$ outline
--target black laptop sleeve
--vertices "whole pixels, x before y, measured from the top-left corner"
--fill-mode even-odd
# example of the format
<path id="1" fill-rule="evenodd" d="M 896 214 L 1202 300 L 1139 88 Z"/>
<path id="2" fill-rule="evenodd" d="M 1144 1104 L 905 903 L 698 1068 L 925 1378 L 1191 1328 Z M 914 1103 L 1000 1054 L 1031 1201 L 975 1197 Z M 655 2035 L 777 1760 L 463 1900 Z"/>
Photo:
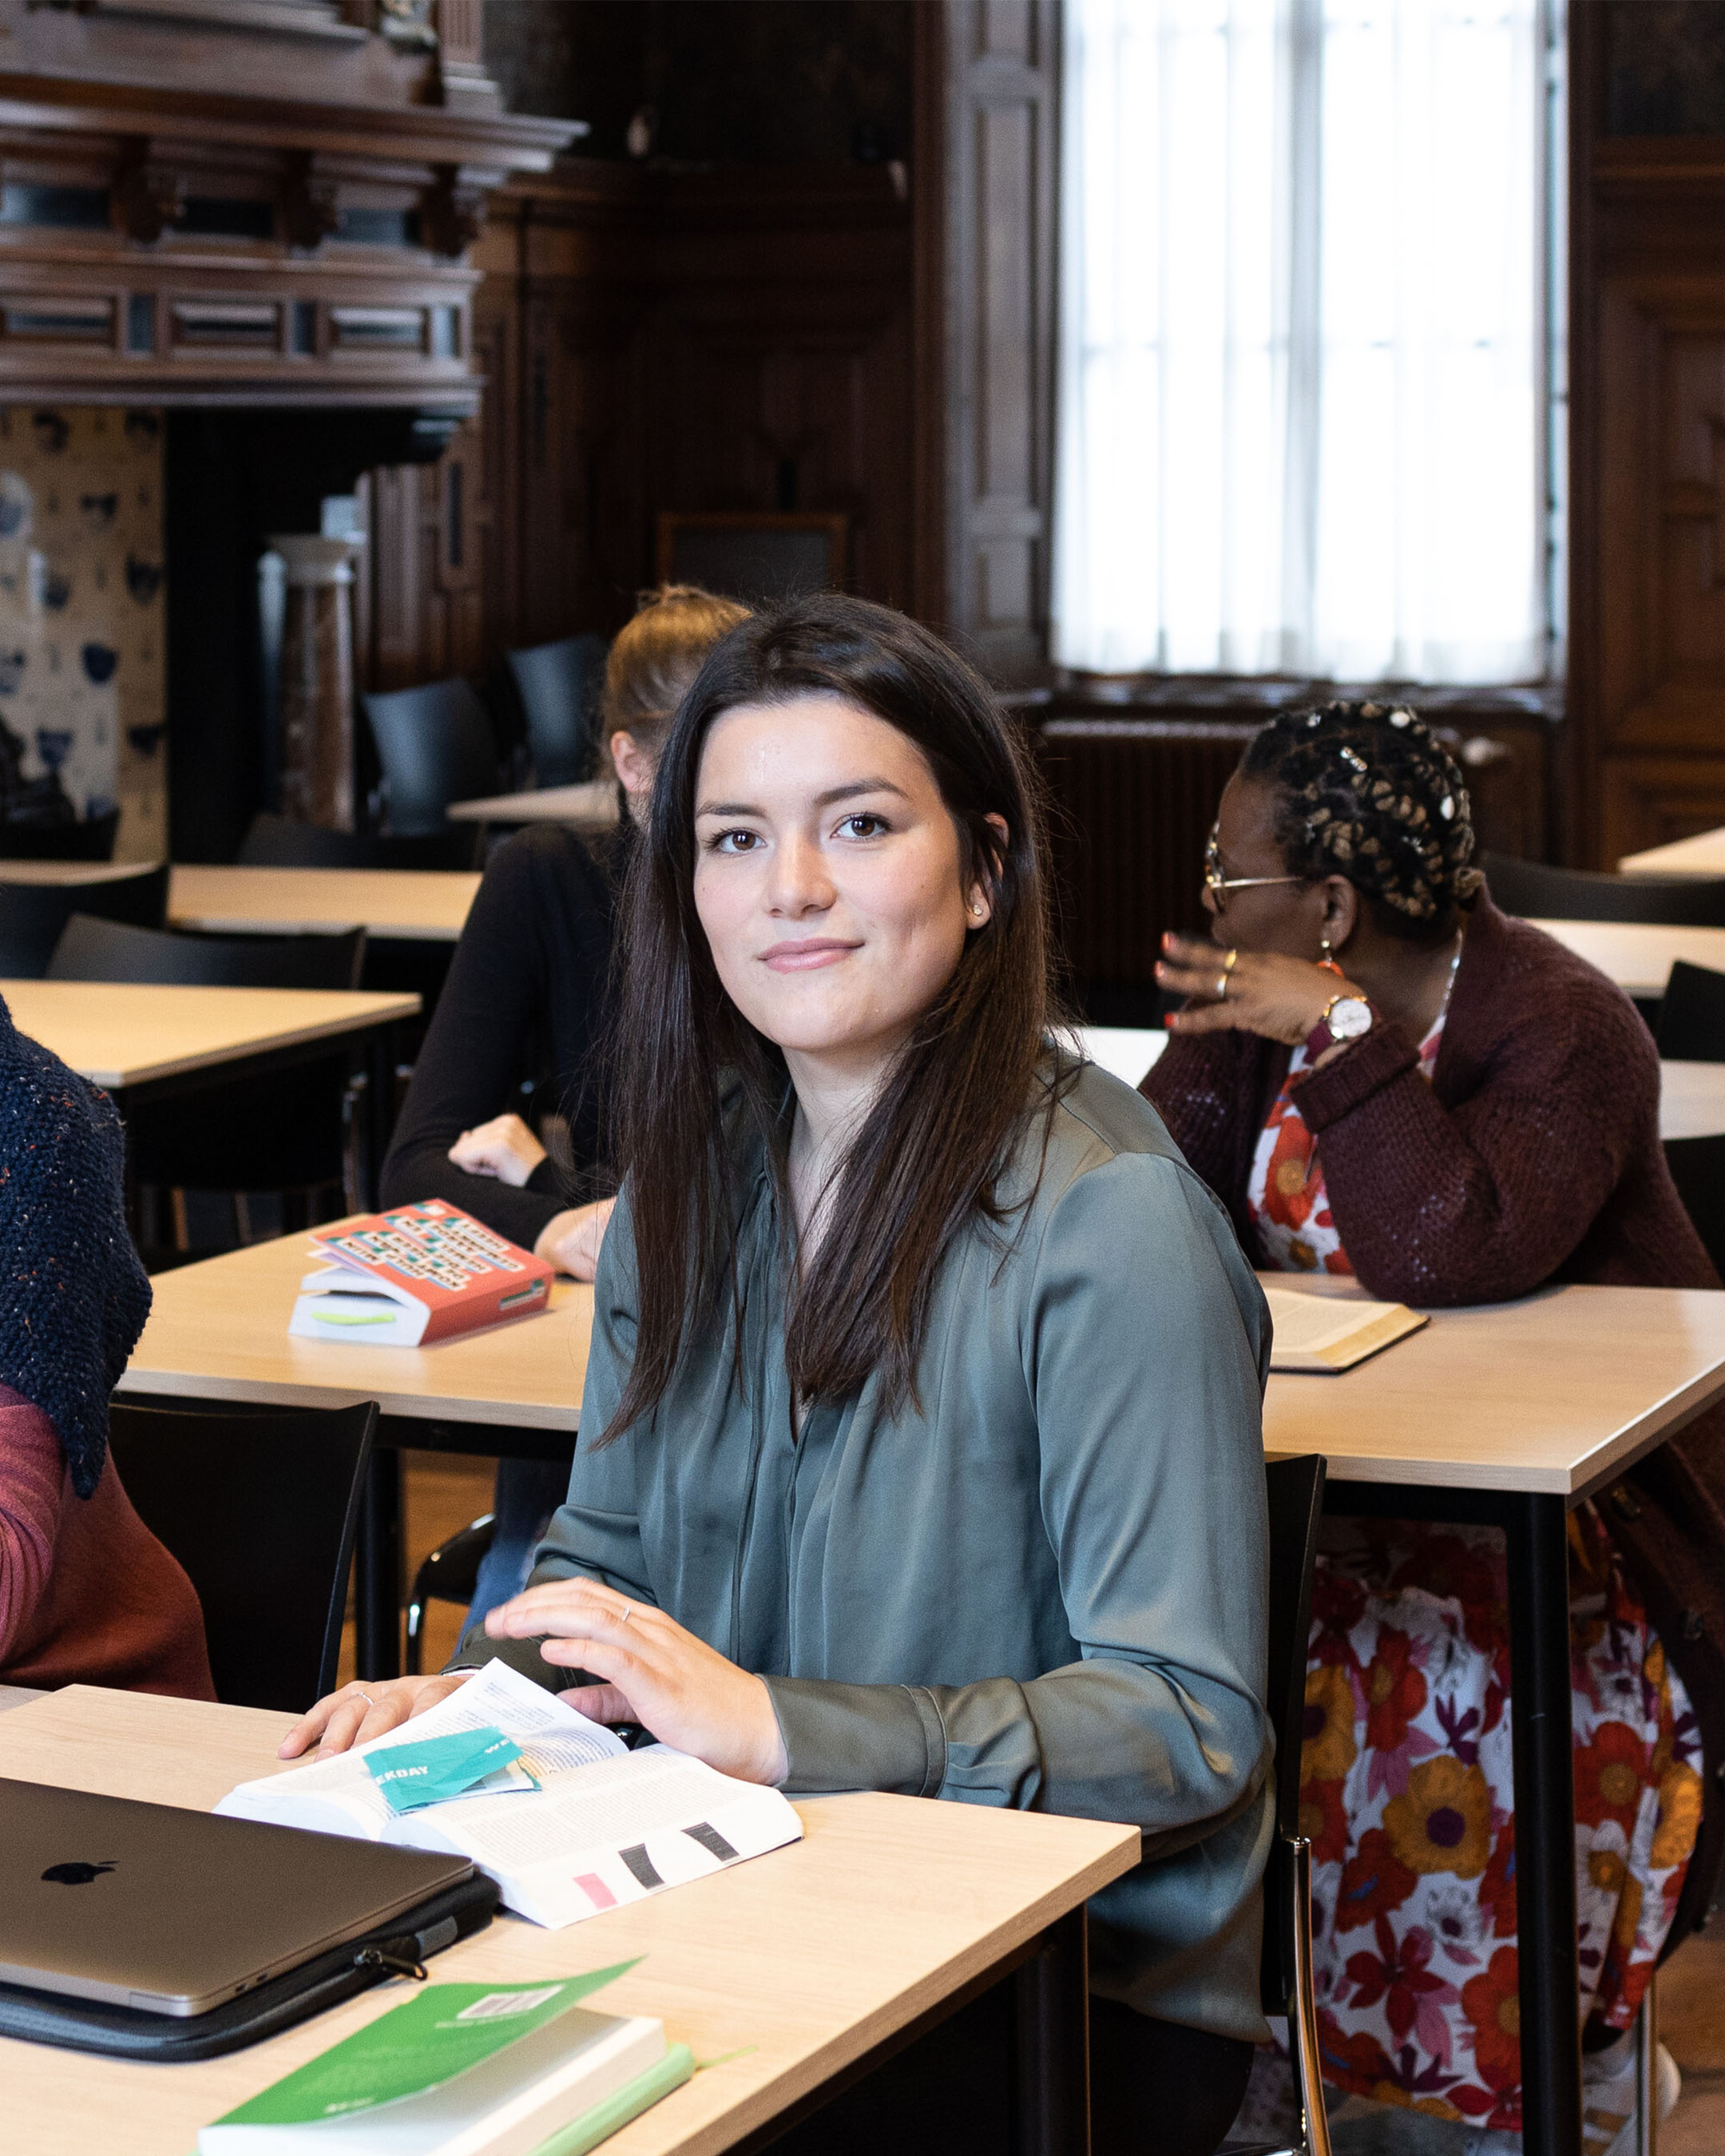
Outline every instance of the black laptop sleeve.
<path id="1" fill-rule="evenodd" d="M 342 1944 L 198 2016 L 170 2016 L 102 2002 L 65 1998 L 23 1986 L 0 1983 L 0 2035 L 126 2058 L 160 2062 L 194 2061 L 241 2049 L 286 2029 L 393 1975 L 412 1973 L 429 1958 L 487 1925 L 499 1902 L 498 1889 L 490 1879 L 475 1873 L 384 1927 Z"/>

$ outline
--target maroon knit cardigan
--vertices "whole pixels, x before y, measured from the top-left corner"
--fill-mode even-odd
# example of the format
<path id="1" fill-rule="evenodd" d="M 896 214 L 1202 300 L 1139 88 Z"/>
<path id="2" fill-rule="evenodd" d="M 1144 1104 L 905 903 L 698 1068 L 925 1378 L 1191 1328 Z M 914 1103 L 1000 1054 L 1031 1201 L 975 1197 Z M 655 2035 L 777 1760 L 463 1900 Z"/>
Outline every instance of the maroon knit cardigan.
<path id="1" fill-rule="evenodd" d="M 1335 1227 L 1362 1286 L 1372 1295 L 1426 1308 L 1509 1300 L 1553 1281 L 1715 1289 L 1721 1282 L 1671 1182 L 1659 1135 L 1660 1075 L 1656 1045 L 1629 998 L 1602 974 L 1529 923 L 1502 915 L 1483 894 L 1471 916 L 1433 1078 L 1420 1077 L 1418 1045 L 1401 1024 L 1380 1024 L 1333 1063 L 1296 1081 L 1295 1098 L 1316 1139 Z M 1706 1759 L 1707 1822 L 1671 1943 L 1708 1907 L 1725 1851 L 1725 1414 L 1713 1409 L 1636 1466 L 1604 1499 L 1611 1530 L 1697 1709 Z M 1245 1252 L 1261 1267 L 1265 1258 L 1245 1203 L 1255 1147 L 1288 1068 L 1289 1049 L 1240 1031 L 1173 1039 L 1141 1086 L 1196 1172 L 1226 1204 Z"/>

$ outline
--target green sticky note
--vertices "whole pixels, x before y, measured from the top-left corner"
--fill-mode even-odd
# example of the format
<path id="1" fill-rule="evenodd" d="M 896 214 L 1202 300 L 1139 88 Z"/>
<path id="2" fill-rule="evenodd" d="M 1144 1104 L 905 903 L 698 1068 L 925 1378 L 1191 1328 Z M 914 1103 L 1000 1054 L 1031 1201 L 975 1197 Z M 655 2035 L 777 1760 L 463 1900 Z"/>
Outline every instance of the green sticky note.
<path id="1" fill-rule="evenodd" d="M 393 1812 L 403 1813 L 459 1796 L 521 1757 L 521 1748 L 495 1727 L 489 1727 L 374 1750 L 366 1755 L 367 1768 Z"/>
<path id="2" fill-rule="evenodd" d="M 348 2116 L 437 2088 L 555 2018 L 634 1964 L 629 1961 L 576 1978 L 516 1985 L 470 1983 L 427 1985 L 409 1999 L 222 2118 L 221 2126 L 283 2126 Z"/>

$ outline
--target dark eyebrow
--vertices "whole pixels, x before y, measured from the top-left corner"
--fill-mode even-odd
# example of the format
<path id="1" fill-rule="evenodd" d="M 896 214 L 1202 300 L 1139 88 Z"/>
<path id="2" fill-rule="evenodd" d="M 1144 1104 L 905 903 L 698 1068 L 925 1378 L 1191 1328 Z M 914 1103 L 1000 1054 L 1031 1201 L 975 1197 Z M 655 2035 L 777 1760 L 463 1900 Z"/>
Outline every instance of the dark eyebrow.
<path id="1" fill-rule="evenodd" d="M 880 777 L 852 783 L 825 790 L 814 797 L 814 805 L 821 809 L 849 799 L 876 793 L 886 793 L 905 800 L 910 798 L 893 783 Z M 695 812 L 697 818 L 703 816 L 728 817 L 765 814 L 758 805 L 741 802 L 699 803 Z"/>

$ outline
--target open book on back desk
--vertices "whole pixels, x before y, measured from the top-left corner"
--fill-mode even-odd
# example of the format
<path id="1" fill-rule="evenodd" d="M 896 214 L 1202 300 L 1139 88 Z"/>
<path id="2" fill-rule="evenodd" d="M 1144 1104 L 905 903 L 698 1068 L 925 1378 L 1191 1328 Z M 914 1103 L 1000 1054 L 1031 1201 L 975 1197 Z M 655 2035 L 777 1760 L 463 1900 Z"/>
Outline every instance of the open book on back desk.
<path id="1" fill-rule="evenodd" d="M 1429 1317 L 1402 1305 L 1273 1288 L 1262 1281 L 1273 1324 L 1271 1373 L 1336 1373 L 1349 1368 L 1430 1323 Z"/>
<path id="2" fill-rule="evenodd" d="M 354 1750 L 237 1786 L 213 1808 L 218 1814 L 465 1856 L 496 1882 L 507 1907 L 554 1929 L 800 1839 L 802 1822 L 779 1791 L 727 1777 L 690 1757 L 658 1744 L 630 1753 L 617 1738 L 501 1661 L 494 1661 L 429 1712 Z M 366 1764 L 371 1753 L 477 1728 L 495 1728 L 521 1748 L 519 1764 L 540 1785 L 523 1791 L 470 1794 L 398 1814 Z"/>

